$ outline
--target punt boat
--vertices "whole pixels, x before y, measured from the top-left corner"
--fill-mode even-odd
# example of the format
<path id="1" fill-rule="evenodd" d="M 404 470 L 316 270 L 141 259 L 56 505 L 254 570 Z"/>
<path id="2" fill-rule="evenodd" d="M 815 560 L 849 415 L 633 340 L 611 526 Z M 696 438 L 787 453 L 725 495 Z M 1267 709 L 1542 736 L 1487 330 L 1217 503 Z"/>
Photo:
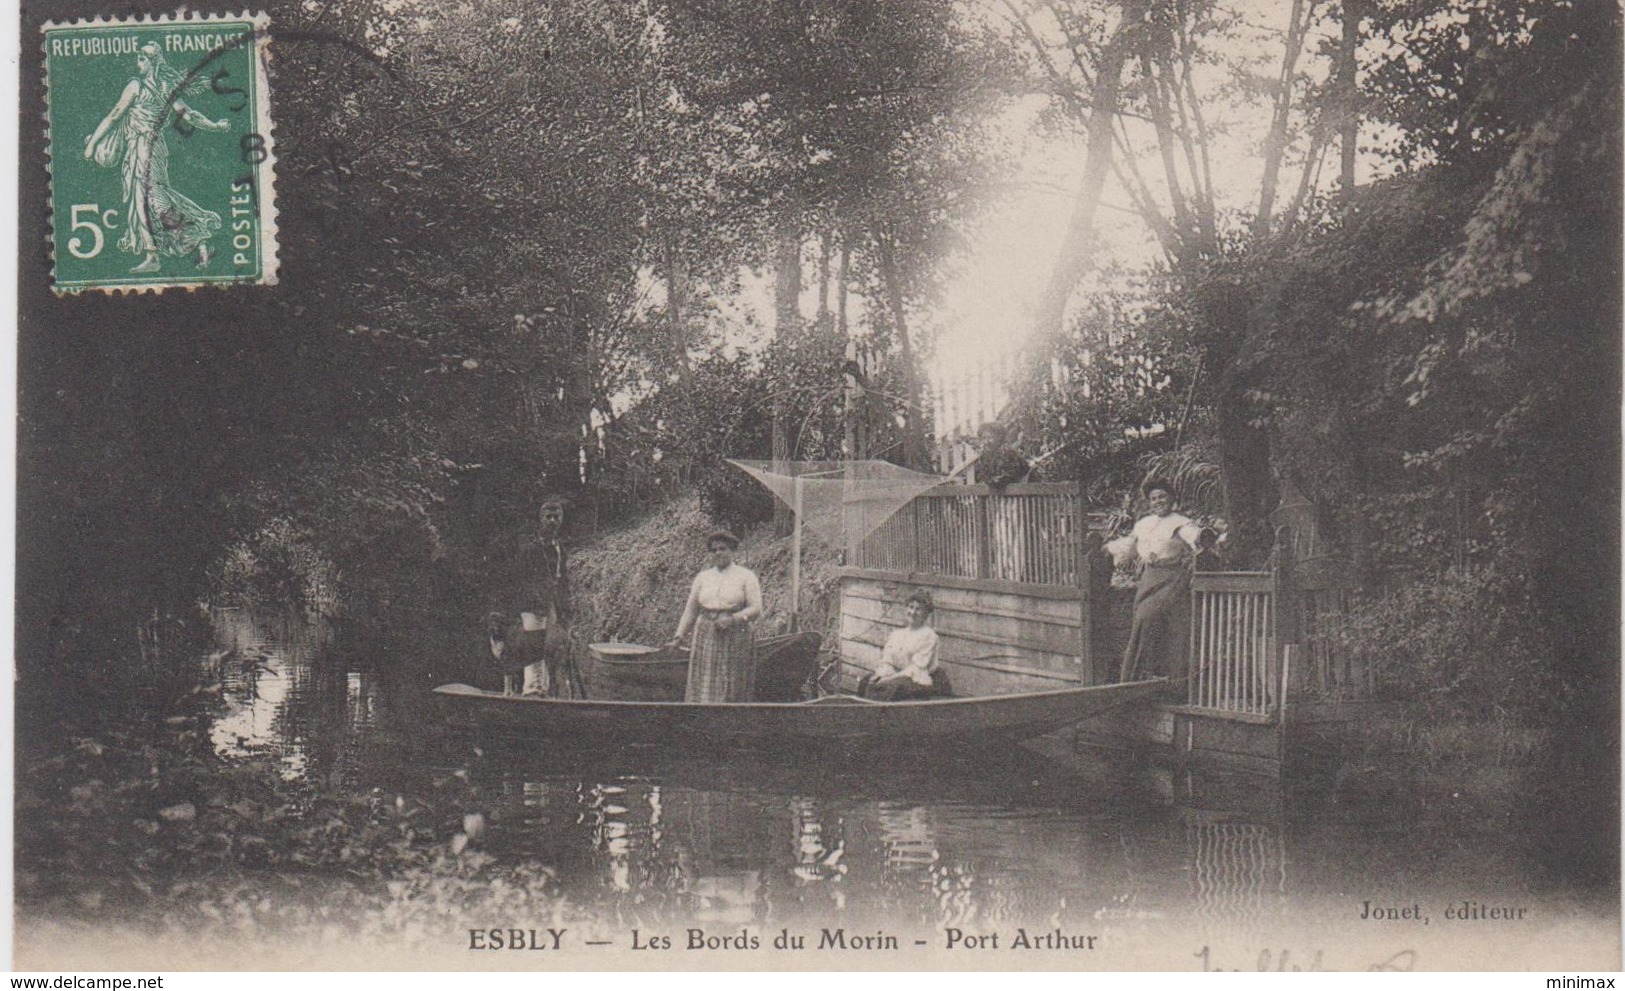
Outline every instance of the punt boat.
<path id="1" fill-rule="evenodd" d="M 983 744 L 1020 741 L 1126 706 L 1149 703 L 1168 687 L 1166 678 L 1145 681 L 983 697 L 949 698 L 880 703 L 850 695 L 836 695 L 800 702 L 701 703 L 549 698 L 505 695 L 462 684 L 441 685 L 433 691 L 449 722 L 493 732 L 576 742 L 596 739 L 616 744 L 694 743 L 779 748 L 864 745 L 929 747 L 955 742 Z"/>

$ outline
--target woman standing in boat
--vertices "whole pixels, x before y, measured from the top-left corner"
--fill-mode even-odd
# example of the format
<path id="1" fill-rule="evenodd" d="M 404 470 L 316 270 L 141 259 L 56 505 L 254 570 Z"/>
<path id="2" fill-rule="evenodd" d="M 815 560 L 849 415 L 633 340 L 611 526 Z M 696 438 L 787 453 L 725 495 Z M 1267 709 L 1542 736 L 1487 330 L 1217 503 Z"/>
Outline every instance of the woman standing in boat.
<path id="1" fill-rule="evenodd" d="M 1173 511 L 1176 497 L 1172 484 L 1154 477 L 1142 486 L 1150 512 L 1135 524 L 1130 535 L 1108 543 L 1106 548 L 1118 562 L 1137 559 L 1140 568 L 1129 641 L 1122 663 L 1121 680 L 1125 682 L 1163 674 L 1175 680 L 1185 677 L 1189 616 L 1190 573 L 1194 555 L 1203 538 L 1203 530 L 1189 518 Z"/>
<path id="2" fill-rule="evenodd" d="M 706 538 L 711 565 L 695 576 L 678 628 L 668 645 L 677 646 L 693 629 L 693 639 L 685 702 L 744 702 L 753 700 L 755 676 L 751 622 L 764 611 L 758 575 L 733 561 L 740 540 L 729 531 L 717 530 Z"/>

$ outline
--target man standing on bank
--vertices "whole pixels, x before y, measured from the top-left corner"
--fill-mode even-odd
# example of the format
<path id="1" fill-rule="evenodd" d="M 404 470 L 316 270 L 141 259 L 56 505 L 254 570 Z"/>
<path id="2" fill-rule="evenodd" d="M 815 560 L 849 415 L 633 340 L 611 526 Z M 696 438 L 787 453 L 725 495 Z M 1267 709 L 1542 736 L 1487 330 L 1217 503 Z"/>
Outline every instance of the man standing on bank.
<path id="1" fill-rule="evenodd" d="M 1203 529 L 1186 516 L 1173 511 L 1176 495 L 1171 483 L 1154 477 L 1141 486 L 1150 511 L 1135 524 L 1130 535 L 1108 543 L 1105 548 L 1118 562 L 1137 559 L 1140 566 L 1129 641 L 1122 664 L 1121 680 L 1126 682 L 1162 674 L 1174 680 L 1186 677 L 1190 595 L 1190 574 L 1194 556 L 1203 539 Z"/>
<path id="2" fill-rule="evenodd" d="M 751 622 L 763 612 L 761 588 L 756 573 L 733 562 L 740 539 L 726 530 L 711 532 L 706 542 L 711 564 L 695 576 L 677 631 L 667 645 L 675 648 L 693 629 L 693 642 L 684 701 L 705 703 L 753 701 L 755 668 Z"/>

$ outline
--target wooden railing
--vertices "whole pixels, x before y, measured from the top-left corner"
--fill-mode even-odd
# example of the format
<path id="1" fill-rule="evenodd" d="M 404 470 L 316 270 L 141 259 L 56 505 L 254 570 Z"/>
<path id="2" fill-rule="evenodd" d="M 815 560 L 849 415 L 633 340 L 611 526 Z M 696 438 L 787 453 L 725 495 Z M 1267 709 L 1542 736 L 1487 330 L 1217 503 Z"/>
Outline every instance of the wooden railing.
<path id="1" fill-rule="evenodd" d="M 1197 572 L 1193 578 L 1190 667 L 1188 686 L 1189 704 L 1203 708 L 1265 716 L 1276 713 L 1280 697 L 1280 662 L 1277 647 L 1276 576 L 1269 572 Z"/>
<path id="2" fill-rule="evenodd" d="M 1086 524 L 1076 485 L 1062 483 L 1013 484 L 996 489 L 981 485 L 947 485 L 928 491 L 905 506 L 849 552 L 849 562 L 858 567 L 886 571 L 1057 586 L 1076 587 L 1084 572 L 1082 550 Z"/>
<path id="3" fill-rule="evenodd" d="M 1353 596 L 1353 577 L 1340 560 L 1324 553 L 1304 559 L 1295 554 L 1305 546 L 1293 527 L 1279 527 L 1270 572 L 1197 572 L 1193 578 L 1189 705 L 1218 710 L 1279 718 L 1283 702 L 1368 700 L 1377 693 L 1372 671 L 1355 664 L 1341 646 L 1341 630 Z"/>

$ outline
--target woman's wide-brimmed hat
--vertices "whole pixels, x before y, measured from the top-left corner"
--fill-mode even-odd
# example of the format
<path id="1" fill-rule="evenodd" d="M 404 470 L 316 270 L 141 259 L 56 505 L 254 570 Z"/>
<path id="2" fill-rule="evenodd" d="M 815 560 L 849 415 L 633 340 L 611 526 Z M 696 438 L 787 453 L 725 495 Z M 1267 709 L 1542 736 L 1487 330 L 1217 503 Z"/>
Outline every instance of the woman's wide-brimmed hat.
<path id="1" fill-rule="evenodd" d="M 733 533 L 724 529 L 718 529 L 711 532 L 706 538 L 705 545 L 708 549 L 717 541 L 726 542 L 731 550 L 735 550 L 739 547 L 741 540 Z"/>

